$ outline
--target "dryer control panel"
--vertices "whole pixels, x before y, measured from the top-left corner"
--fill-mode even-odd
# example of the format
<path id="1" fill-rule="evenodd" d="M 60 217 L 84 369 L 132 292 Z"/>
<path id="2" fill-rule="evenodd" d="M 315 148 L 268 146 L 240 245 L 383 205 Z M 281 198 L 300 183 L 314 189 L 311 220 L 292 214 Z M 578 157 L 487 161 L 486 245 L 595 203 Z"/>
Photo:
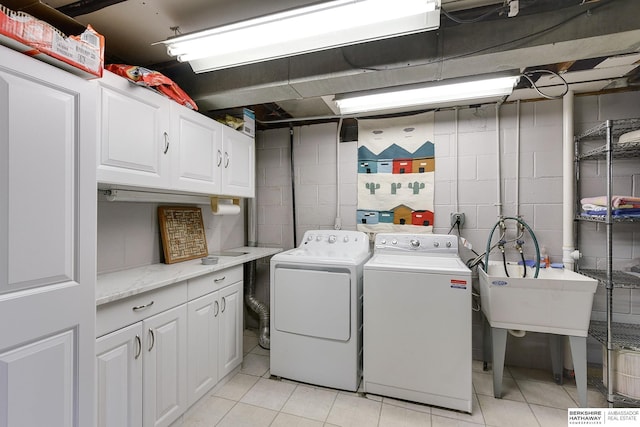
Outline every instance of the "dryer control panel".
<path id="1" fill-rule="evenodd" d="M 351 258 L 360 254 L 365 254 L 369 253 L 369 238 L 365 233 L 356 231 L 344 230 L 310 230 L 305 232 L 299 248 L 304 250 L 308 254 L 313 254 L 318 256 L 333 257 L 346 257 Z"/>
<path id="2" fill-rule="evenodd" d="M 427 254 L 433 254 L 444 255 L 449 254 L 458 255 L 458 237 L 454 235 L 430 234 L 394 233 L 380 233 L 376 235 L 374 250 L 377 253 L 413 253 L 426 255 Z"/>

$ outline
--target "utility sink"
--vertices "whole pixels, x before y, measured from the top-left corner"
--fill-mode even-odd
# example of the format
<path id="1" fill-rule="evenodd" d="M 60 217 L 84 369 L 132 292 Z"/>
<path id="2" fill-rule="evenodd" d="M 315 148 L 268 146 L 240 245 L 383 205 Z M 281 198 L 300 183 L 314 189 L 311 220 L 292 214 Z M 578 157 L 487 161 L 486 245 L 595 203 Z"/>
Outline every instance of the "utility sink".
<path id="1" fill-rule="evenodd" d="M 529 331 L 583 337 L 587 336 L 594 294 L 597 287 L 597 280 L 566 269 L 540 268 L 538 277 L 534 278 L 535 268 L 527 267 L 526 277 L 523 278 L 523 265 L 507 264 L 508 277 L 502 262 L 490 261 L 487 273 L 483 269 L 479 269 L 480 289 L 482 310 L 491 327 L 498 328 Z"/>
<path id="2" fill-rule="evenodd" d="M 220 251 L 218 252 L 214 252 L 209 254 L 209 255 L 214 256 L 220 256 L 235 257 L 244 255 L 248 254 L 248 252 L 236 251 Z"/>

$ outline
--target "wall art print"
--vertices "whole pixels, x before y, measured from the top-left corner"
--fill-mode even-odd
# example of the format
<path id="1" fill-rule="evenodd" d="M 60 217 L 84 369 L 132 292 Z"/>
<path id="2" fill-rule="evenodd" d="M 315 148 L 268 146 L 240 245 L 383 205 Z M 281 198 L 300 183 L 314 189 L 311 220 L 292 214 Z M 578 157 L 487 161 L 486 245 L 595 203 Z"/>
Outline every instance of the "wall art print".
<path id="1" fill-rule="evenodd" d="M 434 179 L 435 171 L 434 128 L 434 112 L 429 112 L 410 116 L 379 119 L 366 119 L 358 121 L 358 180 L 357 229 L 367 233 L 391 232 L 431 233 L 434 225 Z"/>

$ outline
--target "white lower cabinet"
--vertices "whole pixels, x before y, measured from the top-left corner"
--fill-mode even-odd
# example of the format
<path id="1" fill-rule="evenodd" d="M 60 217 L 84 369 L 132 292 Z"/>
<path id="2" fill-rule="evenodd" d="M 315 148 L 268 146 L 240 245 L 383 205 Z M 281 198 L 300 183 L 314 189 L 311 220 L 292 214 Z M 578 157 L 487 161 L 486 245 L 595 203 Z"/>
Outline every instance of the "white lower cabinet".
<path id="1" fill-rule="evenodd" d="M 213 292 L 188 303 L 188 322 L 189 326 L 188 339 L 188 352 L 187 393 L 188 404 L 192 405 L 218 382 L 218 346 L 220 305 L 218 299 L 218 292 Z"/>
<path id="2" fill-rule="evenodd" d="M 203 288 L 209 285 L 214 286 L 216 279 L 220 282 L 224 281 L 233 283 L 215 292 L 211 292 L 188 303 L 188 325 L 189 329 L 188 338 L 188 402 L 190 406 L 199 399 L 221 379 L 236 368 L 242 361 L 242 281 L 234 281 L 239 276 L 241 280 L 242 270 L 230 269 L 227 273 L 209 275 L 194 280 L 194 288 Z"/>
<path id="3" fill-rule="evenodd" d="M 97 401 L 97 427 L 167 427 L 175 421 L 192 405 L 242 362 L 242 320 L 243 298 L 242 266 L 236 266 L 190 280 L 186 282 L 100 306 L 97 311 L 97 331 L 104 334 L 96 340 Z"/>
<path id="4" fill-rule="evenodd" d="M 181 415 L 187 408 L 186 382 L 187 338 L 187 310 L 186 303 L 158 314 L 143 321 L 144 335 L 147 339 L 143 348 L 143 427 L 167 427 Z"/>
<path id="5" fill-rule="evenodd" d="M 220 293 L 220 324 L 219 377 L 222 378 L 238 366 L 242 361 L 243 354 L 242 349 L 243 342 L 242 337 L 242 332 L 243 326 L 242 321 L 243 295 L 242 282 L 237 282 L 219 291 Z"/>
<path id="6" fill-rule="evenodd" d="M 96 344 L 97 357 L 98 409 L 98 427 L 167 427 L 187 409 L 186 388 L 187 326 L 186 303 L 176 307 L 99 338 Z"/>
<path id="7" fill-rule="evenodd" d="M 99 338 L 96 343 L 97 363 L 96 367 L 98 388 L 97 393 L 97 407 L 98 427 L 137 427 L 142 426 L 142 361 L 142 340 L 143 332 L 142 321 Z"/>

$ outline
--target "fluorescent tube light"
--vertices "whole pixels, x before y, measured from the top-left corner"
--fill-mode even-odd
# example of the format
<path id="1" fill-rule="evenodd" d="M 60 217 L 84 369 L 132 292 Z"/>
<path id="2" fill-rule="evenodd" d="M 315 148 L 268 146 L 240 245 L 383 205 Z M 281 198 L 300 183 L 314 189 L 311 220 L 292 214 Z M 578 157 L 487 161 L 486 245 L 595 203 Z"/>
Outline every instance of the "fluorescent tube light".
<path id="1" fill-rule="evenodd" d="M 505 76 L 472 81 L 444 81 L 426 86 L 425 84 L 405 86 L 372 92 L 361 92 L 349 95 L 337 96 L 335 101 L 341 114 L 349 114 L 388 110 L 398 111 L 416 107 L 437 107 L 458 105 L 463 101 L 471 101 L 476 104 L 480 99 L 486 102 L 490 99 L 506 96 L 511 94 L 520 76 Z"/>
<path id="2" fill-rule="evenodd" d="M 210 198 L 207 196 L 200 196 L 181 194 L 164 193 L 143 191 L 113 189 L 111 190 L 99 190 L 100 200 L 104 200 L 114 202 L 138 202 L 161 203 L 174 203 L 197 204 L 210 205 Z"/>
<path id="3" fill-rule="evenodd" d="M 253 19 L 172 38 L 158 43 L 166 44 L 168 54 L 183 62 L 188 61 L 196 73 L 226 68 L 362 42 L 437 29 L 440 23 L 440 0 L 405 0 L 398 2 L 387 0 L 334 0 Z"/>

